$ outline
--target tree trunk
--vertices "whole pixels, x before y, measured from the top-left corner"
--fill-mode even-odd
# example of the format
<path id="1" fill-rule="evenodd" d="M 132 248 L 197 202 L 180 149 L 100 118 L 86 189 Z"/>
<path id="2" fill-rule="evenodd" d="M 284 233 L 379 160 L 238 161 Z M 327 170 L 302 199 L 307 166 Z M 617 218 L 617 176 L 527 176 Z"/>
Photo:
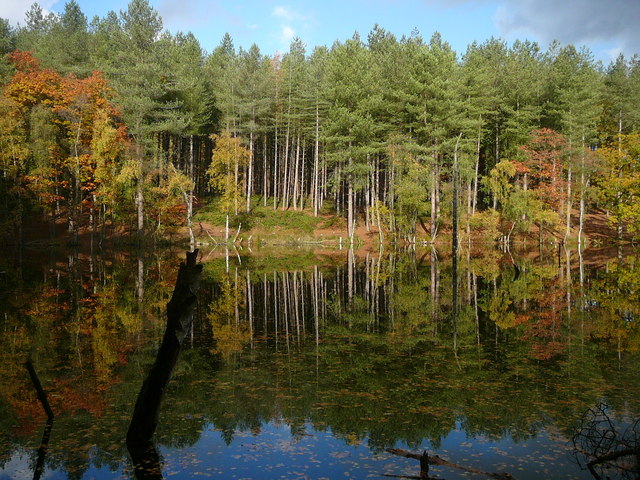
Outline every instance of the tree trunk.
<path id="1" fill-rule="evenodd" d="M 472 215 L 474 215 L 476 211 L 477 206 L 478 184 L 479 163 L 480 159 L 481 135 L 481 128 L 479 128 L 478 133 L 476 144 L 476 155 L 474 169 L 473 191 L 472 208 Z"/>
<path id="2" fill-rule="evenodd" d="M 289 160 L 289 150 L 290 128 L 287 124 L 287 131 L 285 137 L 285 145 L 284 162 L 283 183 L 282 210 L 286 210 L 288 207 L 288 193 L 289 189 L 288 185 L 289 179 L 289 168 L 288 164 Z"/>
<path id="3" fill-rule="evenodd" d="M 453 181 L 452 210 L 452 254 L 455 262 L 457 262 L 458 240 L 458 198 L 459 194 L 458 175 L 458 150 L 459 144 L 462 134 L 459 134 L 456 143 L 454 151 L 453 172 L 452 171 Z"/>
<path id="4" fill-rule="evenodd" d="M 251 130 L 250 135 L 250 151 L 248 169 L 247 175 L 246 196 L 246 213 L 250 212 L 251 205 L 251 201 L 253 178 L 253 171 L 254 149 L 254 137 L 253 130 Z"/>
<path id="5" fill-rule="evenodd" d="M 187 253 L 187 264 L 181 264 L 172 297 L 167 306 L 167 325 L 162 343 L 159 349 L 154 363 L 151 368 L 138 396 L 126 438 L 128 449 L 132 451 L 147 447 L 157 427 L 160 404 L 178 357 L 182 343 L 192 323 L 197 292 L 199 288 L 202 265 L 196 263 L 198 251 Z"/>
<path id="6" fill-rule="evenodd" d="M 189 177 L 191 184 L 188 192 L 187 193 L 186 203 L 187 211 L 187 225 L 189 230 L 190 242 L 190 246 L 192 251 L 195 247 L 195 238 L 192 225 L 193 209 L 194 187 L 195 184 L 194 179 L 194 154 L 193 135 L 190 135 L 190 143 L 189 147 L 190 151 L 189 160 Z"/>
<path id="7" fill-rule="evenodd" d="M 354 201 L 353 175 L 350 171 L 347 177 L 348 189 L 348 196 L 347 200 L 348 204 L 348 235 L 352 244 L 355 231 Z M 352 158 L 350 155 L 349 160 L 349 168 L 352 164 Z"/>
<path id="8" fill-rule="evenodd" d="M 432 185 L 430 197 L 431 205 L 430 231 L 431 237 L 431 242 L 435 239 L 437 232 L 438 210 L 438 190 L 439 186 L 437 166 L 437 158 L 434 154 L 434 163 L 432 175 Z"/>
<path id="9" fill-rule="evenodd" d="M 319 190 L 318 186 L 319 174 L 318 170 L 319 168 L 319 107 L 316 103 L 316 113 L 315 136 L 314 159 L 314 173 L 313 188 L 314 210 L 314 216 L 318 217 L 319 209 Z"/>
<path id="10" fill-rule="evenodd" d="M 293 205 L 294 211 L 298 209 L 299 172 L 300 148 L 300 133 L 298 133 L 296 141 L 296 148 L 294 168 L 293 175 L 294 173 L 293 188 L 293 196 L 292 194 L 293 201 Z"/>
<path id="11" fill-rule="evenodd" d="M 263 143 L 263 190 L 263 206 L 265 207 L 267 206 L 268 190 L 267 161 L 267 138 L 264 134 Z"/>
<path id="12" fill-rule="evenodd" d="M 306 189 L 305 181 L 306 153 L 305 143 L 303 140 L 302 149 L 301 165 L 300 182 L 300 195 L 299 204 L 300 210 L 304 210 L 305 206 L 305 200 L 306 196 L 305 187 Z"/>
<path id="13" fill-rule="evenodd" d="M 572 196 L 572 168 L 569 164 L 567 175 L 567 191 L 566 214 L 566 224 L 565 237 L 564 235 L 565 241 L 570 236 L 571 228 L 571 219 L 572 199 L 571 194 Z"/>
<path id="14" fill-rule="evenodd" d="M 142 239 L 143 232 L 144 228 L 144 200 L 142 186 L 143 179 L 139 178 L 136 185 L 136 195 L 135 199 L 137 214 L 137 228 L 138 238 Z"/>
<path id="15" fill-rule="evenodd" d="M 279 158 L 278 157 L 279 150 L 278 149 L 278 129 L 277 124 L 275 128 L 274 143 L 274 158 L 273 181 L 273 206 L 274 212 L 277 208 L 278 200 L 278 188 L 279 184 L 278 179 L 279 172 L 278 167 L 279 167 L 278 163 Z"/>

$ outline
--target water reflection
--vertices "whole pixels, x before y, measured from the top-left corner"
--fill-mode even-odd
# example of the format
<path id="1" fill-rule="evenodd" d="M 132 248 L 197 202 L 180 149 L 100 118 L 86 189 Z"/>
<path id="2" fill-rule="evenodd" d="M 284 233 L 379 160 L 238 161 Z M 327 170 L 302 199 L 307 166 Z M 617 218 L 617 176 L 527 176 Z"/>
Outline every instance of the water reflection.
<path id="1" fill-rule="evenodd" d="M 416 475 L 416 466 L 388 457 L 387 447 L 434 451 L 454 462 L 485 471 L 506 471 L 518 478 L 591 478 L 571 460 L 572 434 L 585 409 L 606 399 L 611 411 L 637 418 L 640 408 L 638 302 L 640 271 L 636 256 L 609 259 L 575 251 L 548 252 L 510 256 L 499 252 L 461 254 L 454 277 L 451 258 L 434 250 L 382 254 L 287 253 L 212 259 L 206 263 L 192 326 L 186 333 L 182 351 L 166 394 L 156 435 L 157 453 L 165 472 L 220 475 L 230 471 L 252 478 L 267 467 L 290 478 L 331 476 L 342 469 L 358 478 L 385 473 Z M 5 474 L 16 477 L 36 460 L 43 417 L 21 363 L 32 354 L 57 415 L 45 467 L 69 478 L 128 476 L 134 473 L 123 441 L 141 382 L 155 358 L 166 322 L 164 309 L 175 280 L 179 258 L 167 252 L 161 256 L 112 254 L 101 257 L 53 257 L 53 261 L 25 263 L 20 271 L 5 259 L 1 307 L 2 323 L 0 419 L 0 465 Z M 458 479 L 456 472 L 440 471 L 437 476 Z"/>

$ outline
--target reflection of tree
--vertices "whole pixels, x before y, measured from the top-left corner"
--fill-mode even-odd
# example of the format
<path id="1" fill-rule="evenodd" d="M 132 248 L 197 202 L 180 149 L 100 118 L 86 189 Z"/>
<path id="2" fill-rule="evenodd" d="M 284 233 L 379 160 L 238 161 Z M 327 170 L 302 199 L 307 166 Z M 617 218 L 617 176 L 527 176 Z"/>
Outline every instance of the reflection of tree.
<path id="1" fill-rule="evenodd" d="M 220 353 L 227 359 L 234 353 L 240 352 L 251 337 L 248 322 L 240 321 L 240 313 L 245 303 L 243 294 L 246 290 L 247 286 L 243 278 L 239 278 L 237 267 L 233 275 L 228 272 L 224 274 L 220 282 L 220 293 L 211 303 L 207 317 L 213 328 L 213 338 L 215 338 L 215 353 Z"/>
<path id="2" fill-rule="evenodd" d="M 640 418 L 630 419 L 615 419 L 606 404 L 600 403 L 594 407 L 589 408 L 583 415 L 579 426 L 573 435 L 574 455 L 582 469 L 589 469 L 594 478 L 599 480 L 603 478 L 636 479 L 640 476 Z"/>
<path id="3" fill-rule="evenodd" d="M 45 462 L 47 468 L 63 469 L 70 478 L 81 478 L 90 464 L 118 470 L 127 456 L 121 440 L 127 427 L 125 417 L 129 415 L 140 377 L 139 364 L 147 364 L 156 347 L 148 341 L 157 337 L 158 306 L 166 304 L 168 292 L 175 279 L 177 258 L 147 256 L 157 267 L 146 271 L 144 303 L 137 303 L 135 296 L 135 272 L 130 269 L 127 254 L 112 252 L 91 257 L 81 254 L 62 257 L 55 251 L 43 261 L 38 255 L 27 255 L 20 271 L 10 264 L 1 264 L 0 311 L 3 333 L 0 337 L 0 363 L 2 367 L 0 384 L 0 465 L 18 454 L 32 456 L 31 462 L 36 463 L 35 453 L 41 440 L 41 410 L 23 366 L 24 360 L 32 356 L 43 382 L 49 389 L 51 406 L 58 412 Z M 129 379 L 136 377 L 136 386 Z"/>
<path id="4" fill-rule="evenodd" d="M 597 311 L 595 329 L 595 336 L 606 340 L 617 347 L 619 354 L 623 352 L 640 352 L 640 304 L 638 300 L 638 292 L 640 292 L 640 266 L 636 257 L 630 256 L 620 262 L 608 264 L 606 270 L 592 284 L 591 292 L 593 308 Z"/>
<path id="5" fill-rule="evenodd" d="M 185 343 L 171 383 L 155 438 L 159 445 L 179 449 L 194 444 L 203 432 L 214 428 L 229 443 L 238 431 L 257 433 L 266 422 L 282 422 L 291 428 L 293 438 L 303 438 L 310 424 L 317 430 L 325 430 L 349 444 L 366 443 L 374 452 L 400 443 L 414 448 L 427 441 L 434 449 L 454 428 L 461 427 L 469 437 L 522 441 L 532 438 L 551 424 L 569 439 L 573 422 L 586 407 L 604 398 L 618 411 L 639 411 L 637 360 L 630 354 L 620 363 L 599 325 L 614 318 L 623 322 L 611 299 L 611 316 L 601 314 L 608 293 L 621 287 L 623 304 L 633 308 L 633 267 L 587 272 L 584 319 L 571 323 L 563 311 L 568 296 L 562 291 L 571 279 L 557 268 L 516 258 L 521 273 L 516 276 L 511 262 L 493 263 L 494 258 L 471 258 L 468 273 L 460 263 L 460 311 L 457 324 L 457 360 L 453 353 L 454 330 L 447 314 L 453 304 L 450 259 L 444 256 L 429 263 L 395 251 L 388 255 L 356 263 L 353 274 L 351 307 L 348 303 L 348 267 L 316 268 L 306 255 L 301 265 L 279 259 L 277 269 L 264 258 L 245 260 L 226 274 L 224 259 L 218 267 L 208 263 L 197 308 L 226 312 L 194 324 L 194 340 Z M 46 467 L 64 469 L 70 477 L 79 478 L 92 466 L 119 470 L 129 457 L 121 442 L 142 375 L 155 356 L 164 325 L 160 311 L 175 280 L 176 260 L 145 258 L 144 303 L 137 302 L 135 262 L 123 255 L 110 263 L 95 262 L 92 274 L 86 260 L 78 259 L 73 281 L 65 266 L 30 281 L 28 291 L 0 303 L 0 313 L 7 313 L 4 336 L 0 338 L 0 359 L 5 363 L 6 375 L 0 386 L 0 424 L 6 427 L 0 441 L 0 461 L 11 458 L 15 451 L 35 451 L 40 440 L 39 422 L 28 430 L 27 419 L 39 413 L 39 405 L 24 402 L 33 387 L 18 378 L 13 365 L 24 378 L 22 362 L 30 349 L 52 355 L 35 357 L 47 386 L 51 385 L 53 409 L 64 411 L 55 421 Z M 564 349 L 543 360 L 531 354 L 549 338 L 534 335 L 539 313 L 549 312 L 549 329 Z M 217 337 L 223 324 L 240 337 L 226 356 L 220 348 L 212 355 L 212 323 Z M 73 309 L 69 297 L 81 280 L 83 285 Z M 543 301 L 553 292 L 560 295 L 554 305 Z M 576 312 L 580 297 L 571 295 Z M 259 263 L 265 273 L 253 269 Z"/>

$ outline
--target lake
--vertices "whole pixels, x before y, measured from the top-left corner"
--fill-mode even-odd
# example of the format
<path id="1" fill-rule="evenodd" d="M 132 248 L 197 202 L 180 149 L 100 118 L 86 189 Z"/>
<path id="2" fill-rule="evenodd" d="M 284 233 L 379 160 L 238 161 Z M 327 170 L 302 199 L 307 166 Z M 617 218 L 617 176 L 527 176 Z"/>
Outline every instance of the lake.
<path id="1" fill-rule="evenodd" d="M 431 465 L 429 475 L 439 479 L 482 478 L 549 479 L 638 478 L 638 441 L 640 437 L 640 265 L 638 253 L 550 248 L 530 251 L 463 250 L 455 265 L 447 251 L 386 249 L 380 252 L 304 249 L 293 246 L 276 250 L 200 251 L 204 265 L 193 317 L 160 407 L 153 454 L 135 471 L 125 440 L 136 399 L 156 355 L 166 327 L 166 309 L 184 252 L 25 252 L 0 258 L 0 479 L 223 478 L 254 479 L 419 478 L 420 461 L 388 452 L 392 448 L 444 458 L 450 465 Z M 30 358 L 56 417 L 49 423 L 24 363 Z"/>

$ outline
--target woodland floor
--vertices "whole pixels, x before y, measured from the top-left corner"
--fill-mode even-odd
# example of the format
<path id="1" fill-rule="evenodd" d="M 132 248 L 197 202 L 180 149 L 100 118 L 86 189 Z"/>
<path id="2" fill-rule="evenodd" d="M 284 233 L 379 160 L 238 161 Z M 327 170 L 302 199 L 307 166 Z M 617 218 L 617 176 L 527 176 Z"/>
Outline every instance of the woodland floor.
<path id="1" fill-rule="evenodd" d="M 273 246 L 305 245 L 319 250 L 346 247 L 348 243 L 345 220 L 333 216 L 325 215 L 311 233 L 291 230 L 284 224 L 272 229 L 257 228 L 239 231 L 237 242 L 245 246 L 250 243 Z M 616 229 L 610 225 L 605 211 L 595 211 L 585 215 L 584 235 L 590 247 L 606 248 L 616 246 Z M 50 229 L 48 221 L 38 220 L 28 223 L 24 233 L 27 246 L 68 245 L 70 238 L 65 219 L 59 219 L 56 226 L 56 237 L 52 240 L 50 236 Z M 205 245 L 215 245 L 224 242 L 224 226 L 216 225 L 202 221 L 195 221 L 194 230 L 198 243 Z M 378 228 L 374 226 L 367 230 L 363 219 L 359 219 L 355 234 L 357 240 L 357 251 L 379 251 L 380 239 Z M 188 242 L 188 232 L 185 227 L 173 229 L 165 238 L 165 243 L 178 244 Z M 538 241 L 538 227 L 533 225 L 528 234 L 519 234 L 514 237 L 514 244 L 523 243 L 534 246 Z M 132 243 L 133 235 L 123 230 L 113 232 L 107 228 L 108 234 L 107 243 Z M 491 243 L 481 231 L 474 231 L 472 235 L 472 244 L 484 249 Z M 449 245 L 452 233 L 445 226 L 438 234 L 434 243 L 439 246 Z M 91 246 L 91 232 L 85 228 L 79 232 L 78 243 L 82 250 Z M 545 243 L 559 243 L 564 235 L 564 231 L 544 231 Z M 420 245 L 429 244 L 430 236 L 419 222 L 415 241 Z M 572 237 L 577 237 L 578 227 L 578 211 L 572 217 Z M 461 242 L 466 243 L 464 225 L 461 225 Z M 237 231 L 230 229 L 230 239 L 235 238 Z M 385 243 L 392 237 L 383 233 Z M 94 247 L 97 241 L 94 235 Z"/>

